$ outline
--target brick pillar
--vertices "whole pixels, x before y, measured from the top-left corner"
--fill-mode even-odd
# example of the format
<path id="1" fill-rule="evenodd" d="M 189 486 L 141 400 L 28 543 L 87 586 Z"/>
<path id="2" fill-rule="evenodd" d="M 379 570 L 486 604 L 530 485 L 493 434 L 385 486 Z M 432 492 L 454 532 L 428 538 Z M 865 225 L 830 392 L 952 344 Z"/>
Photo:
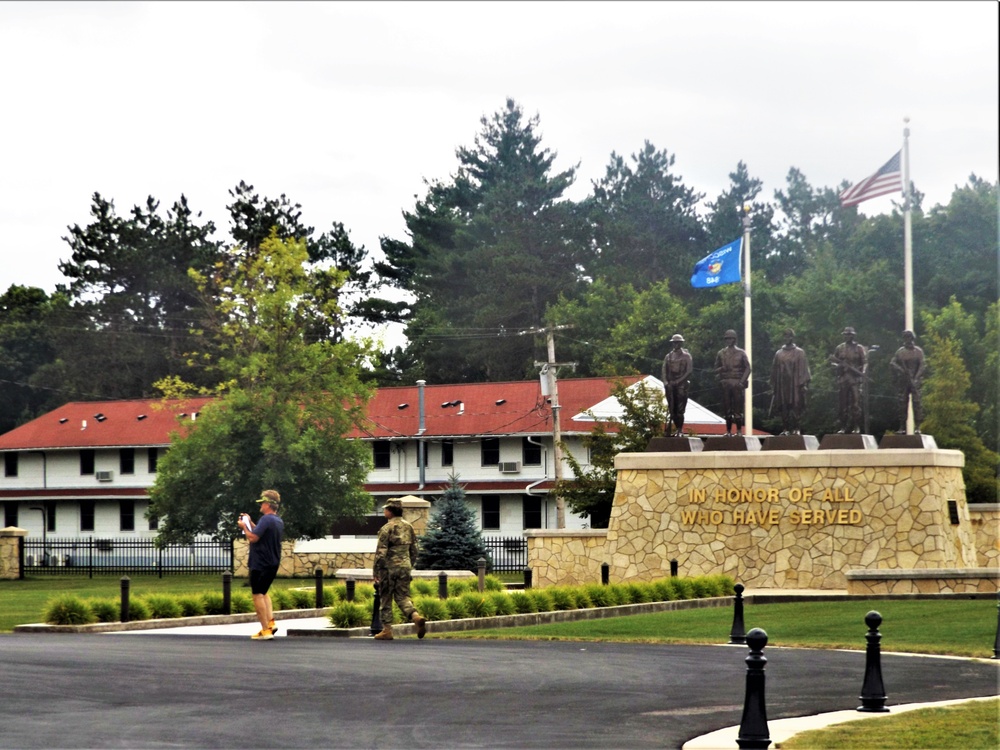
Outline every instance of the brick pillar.
<path id="1" fill-rule="evenodd" d="M 28 530 L 15 527 L 7 527 L 0 530 L 0 579 L 16 580 L 20 578 L 20 568 L 19 545 L 20 540 L 28 535 Z"/>

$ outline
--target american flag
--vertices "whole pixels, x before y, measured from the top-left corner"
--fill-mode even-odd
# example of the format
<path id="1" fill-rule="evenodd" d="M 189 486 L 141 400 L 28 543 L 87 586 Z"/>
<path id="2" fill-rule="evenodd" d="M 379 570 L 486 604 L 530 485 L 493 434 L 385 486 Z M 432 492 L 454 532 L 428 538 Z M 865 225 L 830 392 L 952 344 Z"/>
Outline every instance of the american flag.
<path id="1" fill-rule="evenodd" d="M 856 205 L 869 199 L 902 190 L 901 155 L 899 151 L 875 173 L 843 191 L 839 196 L 841 205 L 845 207 Z"/>

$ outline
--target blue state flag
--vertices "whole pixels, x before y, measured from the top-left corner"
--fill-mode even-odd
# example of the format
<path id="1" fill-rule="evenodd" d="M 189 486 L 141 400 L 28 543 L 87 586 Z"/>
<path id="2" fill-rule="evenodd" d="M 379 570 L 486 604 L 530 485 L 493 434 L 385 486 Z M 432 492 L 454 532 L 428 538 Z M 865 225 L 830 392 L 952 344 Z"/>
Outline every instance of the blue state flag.
<path id="1" fill-rule="evenodd" d="M 697 263 L 691 277 L 691 285 L 696 288 L 710 288 L 725 284 L 741 282 L 742 237 L 715 251 Z"/>

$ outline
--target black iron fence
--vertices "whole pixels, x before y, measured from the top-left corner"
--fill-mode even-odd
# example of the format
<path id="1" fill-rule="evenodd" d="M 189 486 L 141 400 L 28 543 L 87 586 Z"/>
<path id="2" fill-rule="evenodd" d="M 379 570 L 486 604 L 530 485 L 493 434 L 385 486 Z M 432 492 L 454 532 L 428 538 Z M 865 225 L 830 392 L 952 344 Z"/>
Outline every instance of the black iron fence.
<path id="1" fill-rule="evenodd" d="M 499 537 L 484 537 L 483 540 L 492 559 L 492 572 L 522 572 L 527 565 L 527 541 L 522 537 L 503 538 Z"/>
<path id="2" fill-rule="evenodd" d="M 153 574 L 212 573 L 233 569 L 233 547 L 230 541 L 199 540 L 188 544 L 158 547 L 153 539 L 103 538 L 84 537 L 68 538 L 23 539 L 23 569 L 26 574 L 77 574 L 81 575 L 146 573 Z"/>

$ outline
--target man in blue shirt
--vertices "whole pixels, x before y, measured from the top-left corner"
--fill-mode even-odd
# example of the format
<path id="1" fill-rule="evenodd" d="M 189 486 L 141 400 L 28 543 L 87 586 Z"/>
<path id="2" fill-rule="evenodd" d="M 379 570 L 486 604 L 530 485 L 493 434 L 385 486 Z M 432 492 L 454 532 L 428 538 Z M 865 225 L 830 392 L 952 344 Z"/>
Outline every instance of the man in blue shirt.
<path id="1" fill-rule="evenodd" d="M 280 507 L 280 494 L 275 490 L 265 490 L 257 501 L 261 508 L 261 516 L 255 526 L 246 513 L 237 522 L 243 530 L 249 543 L 249 559 L 250 583 L 254 606 L 261 628 L 260 632 L 250 637 L 255 640 L 272 640 L 277 629 L 273 616 L 272 603 L 268 593 L 270 586 L 277 575 L 281 556 L 281 546 L 284 525 L 282 520 L 277 513 Z"/>

